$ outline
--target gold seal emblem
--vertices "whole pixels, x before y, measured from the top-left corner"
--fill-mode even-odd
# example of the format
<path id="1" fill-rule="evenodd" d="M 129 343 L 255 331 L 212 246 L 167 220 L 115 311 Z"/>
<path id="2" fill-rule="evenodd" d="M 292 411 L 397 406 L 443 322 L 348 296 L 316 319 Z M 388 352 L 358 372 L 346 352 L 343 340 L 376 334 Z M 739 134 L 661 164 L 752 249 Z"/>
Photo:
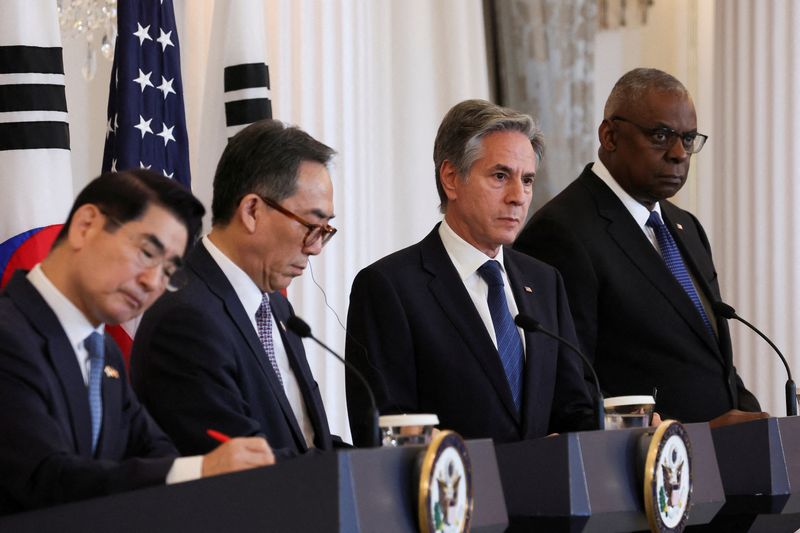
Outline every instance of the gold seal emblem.
<path id="1" fill-rule="evenodd" d="M 418 514 L 419 525 L 421 533 L 459 533 L 469 531 L 469 524 L 472 512 L 473 495 L 471 465 L 464 441 L 456 432 L 445 430 L 436 435 L 421 458 L 419 483 Z"/>
<path id="2" fill-rule="evenodd" d="M 691 500 L 692 486 L 691 457 L 691 446 L 686 429 L 678 421 L 666 420 L 656 428 L 647 451 L 644 476 L 644 505 L 651 531 L 661 533 L 681 532 L 685 527 Z"/>

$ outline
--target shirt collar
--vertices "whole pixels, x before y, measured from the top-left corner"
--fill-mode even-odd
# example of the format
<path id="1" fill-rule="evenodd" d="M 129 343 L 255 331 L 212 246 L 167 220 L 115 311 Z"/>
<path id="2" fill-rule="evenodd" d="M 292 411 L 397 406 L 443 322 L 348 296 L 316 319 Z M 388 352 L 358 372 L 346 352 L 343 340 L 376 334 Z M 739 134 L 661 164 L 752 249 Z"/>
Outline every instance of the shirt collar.
<path id="1" fill-rule="evenodd" d="M 103 336 L 104 330 L 104 323 L 95 328 L 87 318 L 49 279 L 41 268 L 41 264 L 37 264 L 27 275 L 27 279 L 37 290 L 56 316 L 74 350 L 78 350 L 84 341 L 91 333 L 97 332 Z"/>
<path id="2" fill-rule="evenodd" d="M 613 178 L 609 171 L 599 159 L 592 164 L 592 170 L 612 191 L 620 200 L 632 216 L 640 228 L 644 229 L 651 212 L 649 209 L 637 201 L 623 189 L 621 185 Z M 660 202 L 656 202 L 653 211 L 657 212 L 661 218 Z"/>
<path id="3" fill-rule="evenodd" d="M 203 244 L 230 283 L 249 317 L 253 318 L 261 305 L 263 293 L 246 272 L 245 272 L 235 263 L 222 252 L 206 235 L 202 239 Z"/>
<path id="4" fill-rule="evenodd" d="M 446 251 L 454 265 L 462 281 L 474 274 L 486 261 L 495 260 L 499 262 L 502 271 L 504 271 L 503 254 L 503 247 L 500 245 L 498 253 L 494 258 L 488 256 L 470 244 L 457 234 L 448 224 L 446 220 L 442 220 L 439 230 L 439 234 Z"/>

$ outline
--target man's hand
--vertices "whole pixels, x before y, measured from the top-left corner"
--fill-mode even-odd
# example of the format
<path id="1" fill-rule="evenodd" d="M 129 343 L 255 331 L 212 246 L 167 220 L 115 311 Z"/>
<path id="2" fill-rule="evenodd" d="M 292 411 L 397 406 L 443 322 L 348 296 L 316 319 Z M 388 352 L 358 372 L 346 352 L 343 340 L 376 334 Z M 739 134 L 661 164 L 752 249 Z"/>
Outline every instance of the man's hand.
<path id="1" fill-rule="evenodd" d="M 747 412 L 736 409 L 733 409 L 708 422 L 711 429 L 719 427 L 760 419 L 769 418 L 769 413 L 765 412 Z"/>
<path id="2" fill-rule="evenodd" d="M 266 440 L 261 437 L 248 437 L 246 438 L 235 438 L 221 445 L 203 457 L 202 476 L 205 477 L 274 464 L 275 460 L 272 450 Z"/>

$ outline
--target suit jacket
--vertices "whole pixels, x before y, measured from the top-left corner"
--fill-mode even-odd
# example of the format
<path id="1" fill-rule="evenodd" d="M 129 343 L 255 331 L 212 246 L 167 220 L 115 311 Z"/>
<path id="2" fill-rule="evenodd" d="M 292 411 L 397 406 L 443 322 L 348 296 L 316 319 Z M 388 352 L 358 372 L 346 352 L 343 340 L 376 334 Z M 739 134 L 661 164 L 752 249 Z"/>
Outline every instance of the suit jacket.
<path id="1" fill-rule="evenodd" d="M 579 178 L 537 212 L 517 239 L 515 248 L 556 266 L 563 275 L 580 342 L 587 355 L 593 358 L 605 395 L 651 394 L 654 387 L 658 387 L 657 410 L 665 417 L 677 418 L 686 422 L 707 421 L 731 409 L 760 410 L 757 400 L 742 384 L 733 365 L 729 330 L 725 319 L 717 320 L 709 309 L 709 319 L 716 322 L 718 339 L 709 335 L 696 308 L 618 197 L 587 166 Z M 691 214 L 663 200 L 660 204 L 664 221 L 675 240 L 700 292 L 711 302 L 722 300 L 708 240 L 698 220 Z"/>
<path id="2" fill-rule="evenodd" d="M 218 445 L 205 431 L 210 428 L 232 436 L 264 435 L 279 459 L 305 452 L 308 447 L 282 386 L 272 368 L 256 332 L 231 284 L 203 245 L 197 245 L 187 258 L 188 285 L 179 291 L 165 294 L 144 316 L 135 336 L 131 359 L 131 375 L 134 388 L 144 404 L 184 454 L 206 453 Z M 294 312 L 285 297 L 276 292 L 270 294 L 271 307 L 279 333 L 300 388 L 315 432 L 315 447 L 325 450 L 333 446 L 319 387 L 311 373 L 300 337 L 282 327 Z"/>
<path id="3" fill-rule="evenodd" d="M 9 513 L 163 483 L 177 453 L 169 440 L 156 425 L 137 400 L 128 383 L 123 362 L 115 343 L 107 335 L 105 340 L 106 366 L 117 370 L 117 376 L 105 371 L 102 382 L 103 420 L 95 456 L 91 451 L 91 419 L 87 389 L 74 351 L 56 316 L 22 271 L 17 271 L 0 298 L 0 425 L 3 435 L 0 439 L 0 514 Z"/>
<path id="4" fill-rule="evenodd" d="M 518 413 L 496 348 L 440 239 L 437 226 L 421 242 L 386 257 L 361 271 L 354 280 L 350 300 L 346 356 L 367 378 L 374 388 L 380 413 L 437 413 L 441 428 L 453 429 L 466 438 L 492 438 L 499 443 L 545 436 L 548 432 L 593 428 L 594 424 L 580 360 L 556 341 L 541 334 L 525 333 L 526 356 L 522 413 Z M 534 317 L 545 327 L 575 342 L 575 335 L 561 278 L 553 268 L 507 248 L 504 252 L 504 264 L 519 311 Z M 362 385 L 347 375 L 347 401 L 354 444 L 366 443 L 369 437 L 367 397 Z"/>

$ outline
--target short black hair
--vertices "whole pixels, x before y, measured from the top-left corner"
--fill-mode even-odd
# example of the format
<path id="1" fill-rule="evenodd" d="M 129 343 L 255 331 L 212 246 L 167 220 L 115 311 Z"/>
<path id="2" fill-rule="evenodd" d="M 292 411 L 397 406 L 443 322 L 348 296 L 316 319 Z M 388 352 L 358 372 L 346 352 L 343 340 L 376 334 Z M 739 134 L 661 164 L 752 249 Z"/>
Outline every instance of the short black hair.
<path id="1" fill-rule="evenodd" d="M 122 224 L 142 217 L 150 205 L 158 205 L 171 213 L 183 224 L 187 231 L 187 252 L 198 238 L 202 227 L 202 218 L 206 210 L 200 201 L 184 186 L 156 172 L 144 169 L 136 169 L 120 172 L 107 172 L 91 181 L 78 195 L 71 209 L 68 217 L 54 243 L 54 247 L 66 238 L 75 212 L 82 206 L 88 204 L 96 205 L 104 214 Z M 116 223 L 107 223 L 106 230 L 112 232 L 116 229 Z"/>
<path id="2" fill-rule="evenodd" d="M 277 120 L 268 119 L 253 123 L 230 139 L 219 161 L 213 182 L 212 225 L 224 225 L 230 222 L 241 199 L 247 194 L 255 193 L 278 202 L 296 193 L 298 168 L 303 161 L 312 161 L 327 166 L 335 153 L 333 149 L 318 141 L 299 128 L 287 125 Z"/>

